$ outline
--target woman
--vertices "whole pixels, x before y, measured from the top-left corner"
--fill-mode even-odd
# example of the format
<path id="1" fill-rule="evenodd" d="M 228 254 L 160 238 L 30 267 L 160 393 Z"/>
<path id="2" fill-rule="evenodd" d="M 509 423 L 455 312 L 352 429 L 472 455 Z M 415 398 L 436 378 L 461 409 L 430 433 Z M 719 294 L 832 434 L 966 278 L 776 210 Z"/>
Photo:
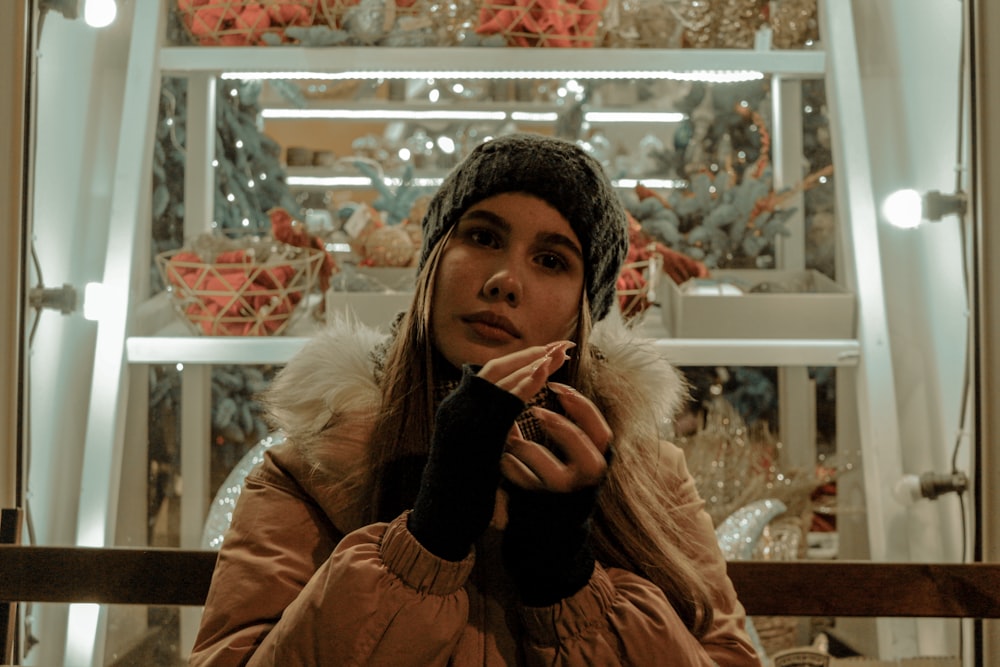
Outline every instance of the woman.
<path id="1" fill-rule="evenodd" d="M 743 667 L 760 665 L 743 627 L 745 617 L 681 451 L 658 436 L 679 402 L 682 386 L 674 369 L 645 344 L 632 338 L 613 316 L 615 279 L 628 249 L 625 212 L 599 164 L 573 144 L 534 135 L 511 135 L 480 145 L 446 180 L 427 209 L 415 299 L 389 335 L 340 321 L 304 348 L 279 374 L 265 398 L 287 442 L 269 450 L 266 461 L 249 475 L 218 559 L 191 665 L 646 665 Z"/>

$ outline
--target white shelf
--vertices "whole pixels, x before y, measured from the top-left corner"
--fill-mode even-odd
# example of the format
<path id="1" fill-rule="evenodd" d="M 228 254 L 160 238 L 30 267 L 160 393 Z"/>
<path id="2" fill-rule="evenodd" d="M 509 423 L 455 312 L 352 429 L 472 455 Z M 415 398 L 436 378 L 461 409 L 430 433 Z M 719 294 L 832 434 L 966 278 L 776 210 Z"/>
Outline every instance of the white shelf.
<path id="1" fill-rule="evenodd" d="M 656 312 L 649 312 L 638 330 L 641 335 L 655 340 L 656 349 L 675 365 L 684 366 L 855 366 L 859 359 L 859 346 L 856 340 L 822 339 L 679 339 L 665 337 Z M 237 364 L 258 365 L 286 363 L 322 325 L 316 322 L 306 313 L 290 326 L 290 334 L 286 336 L 236 337 L 191 335 L 186 327 L 175 315 L 151 335 L 129 336 L 126 341 L 127 360 L 132 364 Z"/>
<path id="2" fill-rule="evenodd" d="M 675 365 L 686 366 L 855 366 L 859 357 L 859 346 L 855 340 L 817 340 L 723 339 L 717 340 L 656 338 L 655 347 Z M 282 336 L 251 338 L 178 335 L 174 336 L 137 336 L 128 338 L 126 343 L 128 362 L 134 364 L 245 364 L 250 365 L 285 364 L 310 338 L 298 336 Z"/>
<path id="3" fill-rule="evenodd" d="M 405 70 L 422 79 L 430 72 L 446 71 L 455 73 L 486 72 L 601 72 L 609 78 L 642 78 L 642 73 L 660 76 L 663 71 L 693 72 L 747 70 L 790 77 L 819 78 L 825 74 L 826 58 L 823 51 L 724 49 L 568 49 L 427 47 L 421 48 L 365 47 L 327 47 L 305 48 L 281 47 L 208 47 L 174 46 L 160 50 L 160 68 L 165 75 L 237 72 L 372 72 Z"/>

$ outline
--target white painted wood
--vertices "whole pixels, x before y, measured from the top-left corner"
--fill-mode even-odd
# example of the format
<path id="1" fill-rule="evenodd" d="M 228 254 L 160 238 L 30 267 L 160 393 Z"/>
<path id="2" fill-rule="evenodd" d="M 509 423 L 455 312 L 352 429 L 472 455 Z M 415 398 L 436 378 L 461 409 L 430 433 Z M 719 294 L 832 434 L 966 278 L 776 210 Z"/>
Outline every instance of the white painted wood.
<path id="1" fill-rule="evenodd" d="M 112 301 L 125 306 L 104 316 L 97 324 L 94 366 L 85 436 L 76 537 L 77 546 L 97 547 L 113 545 L 118 514 L 129 385 L 125 354 L 125 342 L 135 297 L 132 290 L 134 271 L 146 269 L 136 266 L 137 244 L 148 238 L 150 207 L 150 168 L 155 134 L 149 130 L 155 126 L 159 85 L 158 67 L 161 8 L 153 3 L 141 4 L 134 10 L 130 43 L 120 129 L 112 187 L 109 230 L 102 281 Z M 93 644 L 87 647 L 67 642 L 67 656 L 89 652 L 89 664 L 104 664 L 104 645 L 106 614 L 103 610 L 99 613 Z"/>
<path id="2" fill-rule="evenodd" d="M 777 378 L 778 404 L 778 435 L 784 446 L 783 456 L 786 464 L 811 470 L 816 463 L 815 393 L 806 368 L 783 366 L 778 369 Z M 801 81 L 780 75 L 773 78 L 771 86 L 772 107 L 771 140 L 774 186 L 776 192 L 799 186 L 804 176 L 804 162 Z M 785 224 L 789 235 L 776 238 L 776 268 L 800 270 L 805 269 L 805 230 L 804 197 L 800 191 L 784 203 L 784 207 L 795 210 Z"/>
<path id="3" fill-rule="evenodd" d="M 180 547 L 187 549 L 200 549 L 202 527 L 206 518 L 212 491 L 210 487 L 212 394 L 210 365 L 188 365 L 182 370 L 180 429 L 181 475 L 183 487 L 180 502 Z M 186 130 L 184 198 L 185 213 L 184 228 L 186 240 L 210 230 L 214 212 L 215 181 L 213 163 L 216 154 L 217 112 L 217 79 L 213 73 L 197 72 L 187 77 L 187 104 L 188 112 Z M 180 655 L 187 656 L 193 647 L 202 611 L 197 608 L 185 608 L 180 610 Z"/>
<path id="4" fill-rule="evenodd" d="M 871 560 L 883 562 L 911 560 L 905 507 L 892 498 L 892 490 L 903 473 L 895 388 L 879 249 L 878 218 L 873 192 L 851 3 L 837 0 L 819 2 L 819 19 L 821 40 L 828 57 L 826 80 L 834 163 L 838 169 L 835 181 L 846 284 L 856 294 L 858 311 L 857 337 L 861 351 L 855 384 Z M 878 653 L 883 657 L 909 657 L 917 654 L 916 624 L 913 619 L 878 619 Z"/>
<path id="5" fill-rule="evenodd" d="M 859 345 L 852 339 L 814 340 L 750 339 L 661 339 L 654 340 L 655 348 L 676 365 L 697 366 L 726 365 L 761 366 L 852 366 L 859 362 Z M 263 337 L 259 338 L 186 336 L 154 337 L 130 337 L 127 342 L 129 363 L 238 364 L 284 364 L 310 339 L 302 336 Z"/>
<path id="6" fill-rule="evenodd" d="M 805 170 L 803 140 L 803 109 L 801 81 L 783 76 L 776 76 L 772 81 L 771 91 L 772 99 L 772 119 L 771 128 L 774 187 L 775 192 L 799 186 L 806 175 Z M 803 270 L 806 264 L 805 208 L 804 195 L 798 192 L 783 204 L 783 208 L 795 209 L 785 224 L 790 236 L 777 238 L 777 267 L 790 270 Z"/>
<path id="7" fill-rule="evenodd" d="M 444 47 L 398 48 L 385 47 L 271 48 L 243 47 L 212 48 L 194 47 L 165 47 L 161 55 L 163 73 L 213 72 L 368 73 L 404 70 L 413 73 L 414 78 L 425 78 L 428 72 L 505 72 L 528 78 L 535 72 L 604 72 L 617 78 L 642 78 L 644 73 L 669 70 L 677 72 L 749 70 L 788 76 L 817 77 L 825 72 L 825 54 L 821 51 L 778 51 L 683 49 L 679 50 L 641 49 L 546 49 L 544 55 L 537 49 L 503 49 L 501 58 L 497 49 Z"/>
<path id="8" fill-rule="evenodd" d="M 215 187 L 213 163 L 216 151 L 216 110 L 217 90 L 216 78 L 212 73 L 199 72 L 187 76 L 187 106 L 185 158 L 184 203 L 185 210 L 184 233 L 186 239 L 210 231 L 214 210 Z"/>
<path id="9" fill-rule="evenodd" d="M 184 549 L 199 549 L 201 545 L 201 534 L 210 500 L 211 428 L 211 365 L 188 365 L 182 370 L 181 413 L 181 472 L 182 488 L 180 510 L 180 546 Z M 180 642 L 179 649 L 182 656 L 189 655 L 196 636 L 201 614 L 200 608 L 185 608 L 181 610 Z"/>

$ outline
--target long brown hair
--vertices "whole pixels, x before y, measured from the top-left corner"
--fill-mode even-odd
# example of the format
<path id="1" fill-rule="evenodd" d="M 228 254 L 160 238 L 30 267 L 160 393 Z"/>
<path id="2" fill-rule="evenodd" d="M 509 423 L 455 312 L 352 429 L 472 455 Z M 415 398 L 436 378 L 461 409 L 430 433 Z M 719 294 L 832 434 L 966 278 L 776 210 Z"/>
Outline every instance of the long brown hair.
<path id="1" fill-rule="evenodd" d="M 618 392 L 601 391 L 596 378 L 610 375 L 599 350 L 590 345 L 591 317 L 584 289 L 576 333 L 577 351 L 565 368 L 568 383 L 595 402 L 613 426 L 628 424 L 630 433 L 640 436 L 615 443 L 615 451 L 594 517 L 593 546 L 599 562 L 632 571 L 654 582 L 664 593 L 691 632 L 699 637 L 712 625 L 711 590 L 689 554 L 684 551 L 685 537 L 672 512 L 678 501 L 657 476 L 659 438 L 654 421 L 631 413 L 630 401 L 613 399 Z M 429 450 L 435 407 L 436 362 L 430 327 L 430 308 L 437 271 L 443 251 L 452 234 L 451 229 L 431 251 L 417 280 L 413 303 L 403 317 L 387 351 L 382 374 L 382 408 L 376 416 L 368 453 L 368 476 L 364 484 L 368 521 L 388 521 L 413 505 Z"/>

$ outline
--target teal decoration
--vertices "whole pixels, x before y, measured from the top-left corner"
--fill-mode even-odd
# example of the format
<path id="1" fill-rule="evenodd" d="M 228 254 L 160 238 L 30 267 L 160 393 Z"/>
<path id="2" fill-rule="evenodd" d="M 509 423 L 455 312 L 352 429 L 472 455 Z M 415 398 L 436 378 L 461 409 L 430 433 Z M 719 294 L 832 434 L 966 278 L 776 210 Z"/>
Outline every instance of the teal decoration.
<path id="1" fill-rule="evenodd" d="M 767 524 L 772 520 L 786 511 L 787 507 L 779 499 L 763 499 L 751 503 L 735 511 L 716 528 L 716 536 L 726 561 L 741 560 L 749 560 Z M 769 664 L 765 650 L 751 618 L 746 619 L 746 629 L 763 664 Z"/>
<path id="2" fill-rule="evenodd" d="M 284 442 L 284 435 L 277 431 L 263 438 L 247 452 L 233 468 L 220 487 L 211 504 L 203 529 L 201 540 L 201 548 L 216 551 L 220 549 L 232 520 L 232 515 L 242 491 L 244 481 L 249 472 L 264 460 L 264 453 L 273 446 Z"/>
<path id="3" fill-rule="evenodd" d="M 727 560 L 749 560 L 767 524 L 772 520 L 786 511 L 786 505 L 778 499 L 763 499 L 751 503 L 735 511 L 716 528 L 716 536 L 723 553 Z"/>

